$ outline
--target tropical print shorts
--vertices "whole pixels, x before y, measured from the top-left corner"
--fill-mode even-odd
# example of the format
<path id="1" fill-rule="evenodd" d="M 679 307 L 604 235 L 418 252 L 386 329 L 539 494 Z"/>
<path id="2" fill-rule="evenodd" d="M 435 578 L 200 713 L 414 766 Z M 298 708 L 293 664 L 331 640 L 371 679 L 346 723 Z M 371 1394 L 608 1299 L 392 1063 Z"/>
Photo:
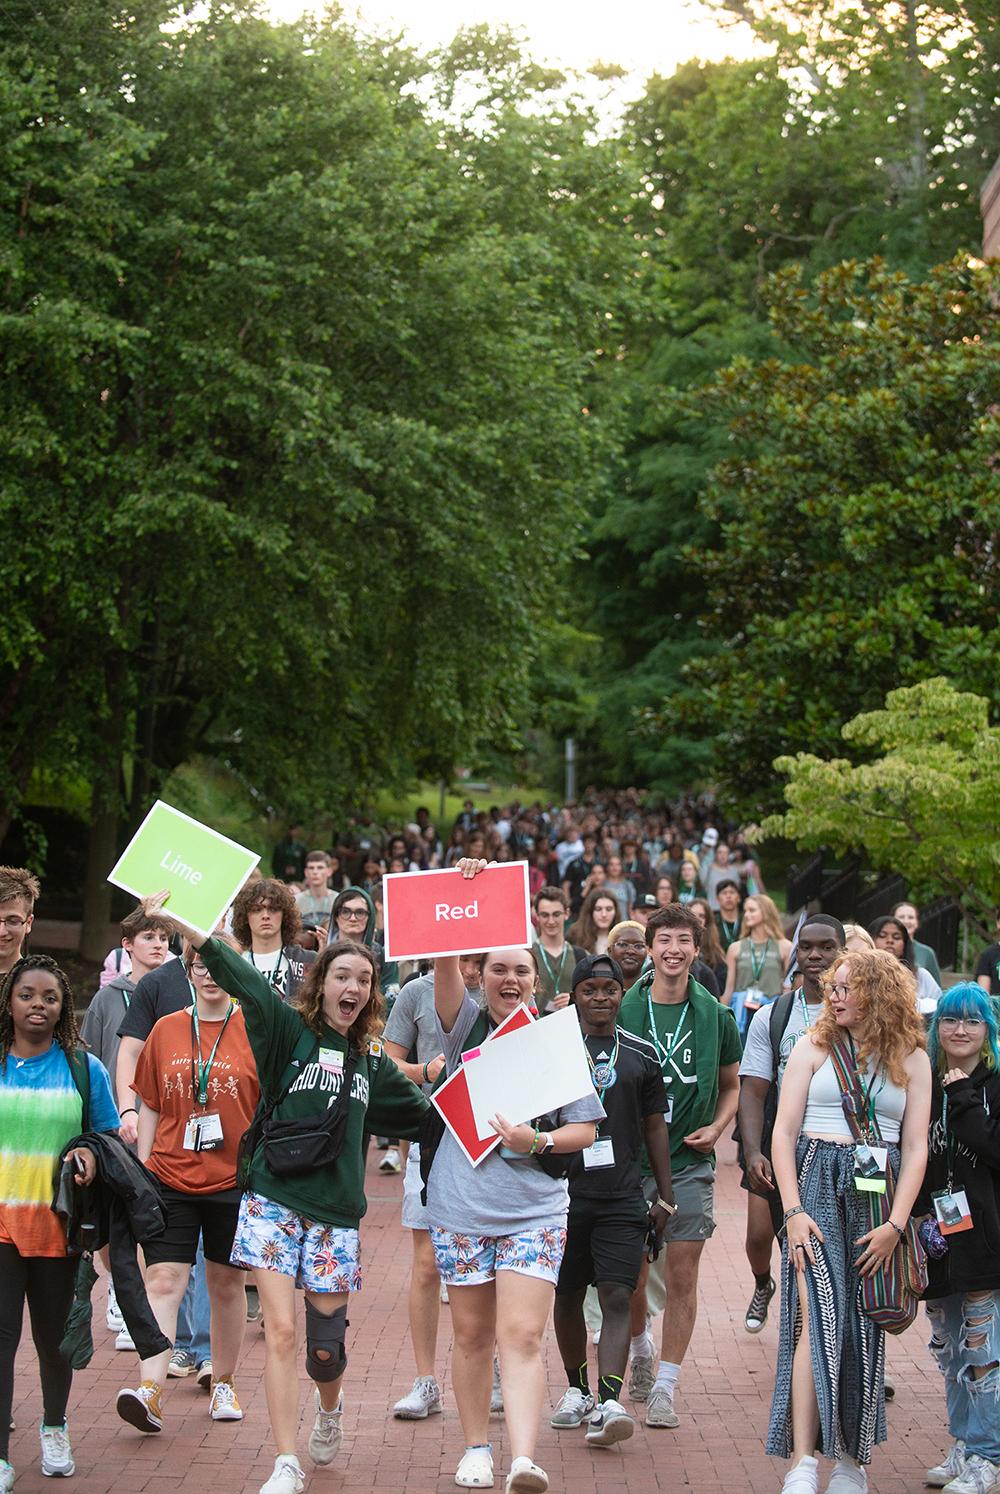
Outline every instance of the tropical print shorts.
<path id="1" fill-rule="evenodd" d="M 475 1285 L 493 1281 L 498 1271 L 514 1271 L 556 1284 L 566 1242 L 566 1231 L 561 1222 L 548 1227 L 500 1236 L 485 1236 L 457 1233 L 434 1227 L 429 1228 L 438 1274 L 447 1286 Z"/>
<path id="2" fill-rule="evenodd" d="M 242 1198 L 230 1262 L 236 1266 L 269 1270 L 294 1277 L 296 1286 L 317 1293 L 338 1293 L 360 1291 L 362 1284 L 358 1230 L 314 1222 L 256 1193 L 248 1192 Z"/>

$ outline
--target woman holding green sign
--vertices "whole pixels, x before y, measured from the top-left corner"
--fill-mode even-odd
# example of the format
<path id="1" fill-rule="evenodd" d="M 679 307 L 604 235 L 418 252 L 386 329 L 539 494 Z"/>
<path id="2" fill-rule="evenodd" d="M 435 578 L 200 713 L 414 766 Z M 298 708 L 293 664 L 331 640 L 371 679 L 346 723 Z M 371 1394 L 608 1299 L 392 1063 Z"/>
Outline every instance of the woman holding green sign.
<path id="1" fill-rule="evenodd" d="M 181 925 L 215 982 L 240 1001 L 260 1080 L 263 1103 L 245 1144 L 245 1184 L 232 1256 L 233 1264 L 254 1269 L 265 1323 L 265 1390 L 277 1454 L 274 1469 L 260 1494 L 301 1494 L 306 1476 L 297 1458 L 298 1379 L 295 1361 L 295 1287 L 303 1288 L 306 1302 L 306 1369 L 315 1386 L 316 1416 L 307 1447 L 314 1464 L 329 1465 L 341 1446 L 348 1297 L 362 1286 L 358 1226 L 367 1206 L 364 1191 L 364 1132 L 417 1139 L 428 1101 L 383 1053 L 379 1040 L 382 1010 L 374 957 L 367 947 L 342 939 L 326 947 L 308 971 L 294 1007 L 282 1002 L 265 976 L 220 941 Z M 162 910 L 169 894 L 147 900 L 148 911 Z"/>

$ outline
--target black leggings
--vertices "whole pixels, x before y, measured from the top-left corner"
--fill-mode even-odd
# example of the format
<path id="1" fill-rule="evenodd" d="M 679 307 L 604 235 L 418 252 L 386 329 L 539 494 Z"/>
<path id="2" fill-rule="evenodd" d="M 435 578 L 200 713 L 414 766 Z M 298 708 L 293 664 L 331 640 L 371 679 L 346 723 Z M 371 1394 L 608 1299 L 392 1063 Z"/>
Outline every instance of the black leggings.
<path id="1" fill-rule="evenodd" d="M 0 1458 L 8 1459 L 10 1425 L 13 1397 L 15 1356 L 21 1338 L 24 1304 L 27 1299 L 30 1316 L 32 1335 L 38 1357 L 43 1398 L 43 1423 L 48 1426 L 63 1426 L 72 1380 L 72 1368 L 58 1350 L 73 1301 L 76 1263 L 74 1258 L 23 1257 L 11 1243 L 0 1243 Z"/>

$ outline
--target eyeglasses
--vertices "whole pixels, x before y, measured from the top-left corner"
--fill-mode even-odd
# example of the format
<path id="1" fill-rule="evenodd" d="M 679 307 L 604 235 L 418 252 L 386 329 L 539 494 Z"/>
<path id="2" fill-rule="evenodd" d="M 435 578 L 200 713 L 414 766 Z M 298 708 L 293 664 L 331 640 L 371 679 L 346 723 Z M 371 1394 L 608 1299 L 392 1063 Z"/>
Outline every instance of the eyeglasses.
<path id="1" fill-rule="evenodd" d="M 839 985 L 831 985 L 831 995 L 843 999 L 847 999 L 850 994 L 850 988 L 847 984 Z"/>
<path id="2" fill-rule="evenodd" d="M 27 922 L 26 919 L 16 915 L 0 917 L 0 928 L 8 928 L 15 933 L 24 928 Z"/>
<path id="3" fill-rule="evenodd" d="M 939 1028 L 954 1031 L 957 1027 L 962 1026 L 968 1031 L 972 1032 L 982 1030 L 986 1025 L 985 1020 L 979 1017 L 940 1017 L 938 1024 Z"/>
<path id="4" fill-rule="evenodd" d="M 368 910 L 364 908 L 344 908 L 340 910 L 338 917 L 353 920 L 361 920 L 366 918 Z"/>
<path id="5" fill-rule="evenodd" d="M 200 962 L 195 961 L 190 965 L 190 974 L 200 978 L 207 974 L 208 970 L 207 966 Z"/>
<path id="6" fill-rule="evenodd" d="M 644 951 L 646 947 L 643 942 L 635 940 L 626 940 L 618 939 L 612 947 L 615 950 L 634 950 Z"/>

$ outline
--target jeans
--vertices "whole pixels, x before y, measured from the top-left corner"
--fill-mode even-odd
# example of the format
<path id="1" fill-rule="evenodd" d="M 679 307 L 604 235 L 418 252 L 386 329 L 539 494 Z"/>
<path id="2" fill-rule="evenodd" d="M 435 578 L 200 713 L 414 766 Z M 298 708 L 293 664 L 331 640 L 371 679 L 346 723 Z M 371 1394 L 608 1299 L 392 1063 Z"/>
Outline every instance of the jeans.
<path id="1" fill-rule="evenodd" d="M 965 1443 L 967 1453 L 1000 1463 L 1000 1288 L 989 1291 L 955 1294 L 929 1302 L 926 1307 L 932 1335 L 929 1347 L 937 1360 L 943 1374 L 950 1432 L 954 1439 Z M 973 1377 L 973 1367 L 989 1366 L 985 1375 Z"/>
<path id="2" fill-rule="evenodd" d="M 178 1311 L 177 1334 L 174 1347 L 176 1351 L 186 1351 L 192 1353 L 198 1366 L 210 1360 L 210 1306 L 205 1275 L 205 1261 L 200 1237 L 197 1255 L 183 1300 Z"/>

